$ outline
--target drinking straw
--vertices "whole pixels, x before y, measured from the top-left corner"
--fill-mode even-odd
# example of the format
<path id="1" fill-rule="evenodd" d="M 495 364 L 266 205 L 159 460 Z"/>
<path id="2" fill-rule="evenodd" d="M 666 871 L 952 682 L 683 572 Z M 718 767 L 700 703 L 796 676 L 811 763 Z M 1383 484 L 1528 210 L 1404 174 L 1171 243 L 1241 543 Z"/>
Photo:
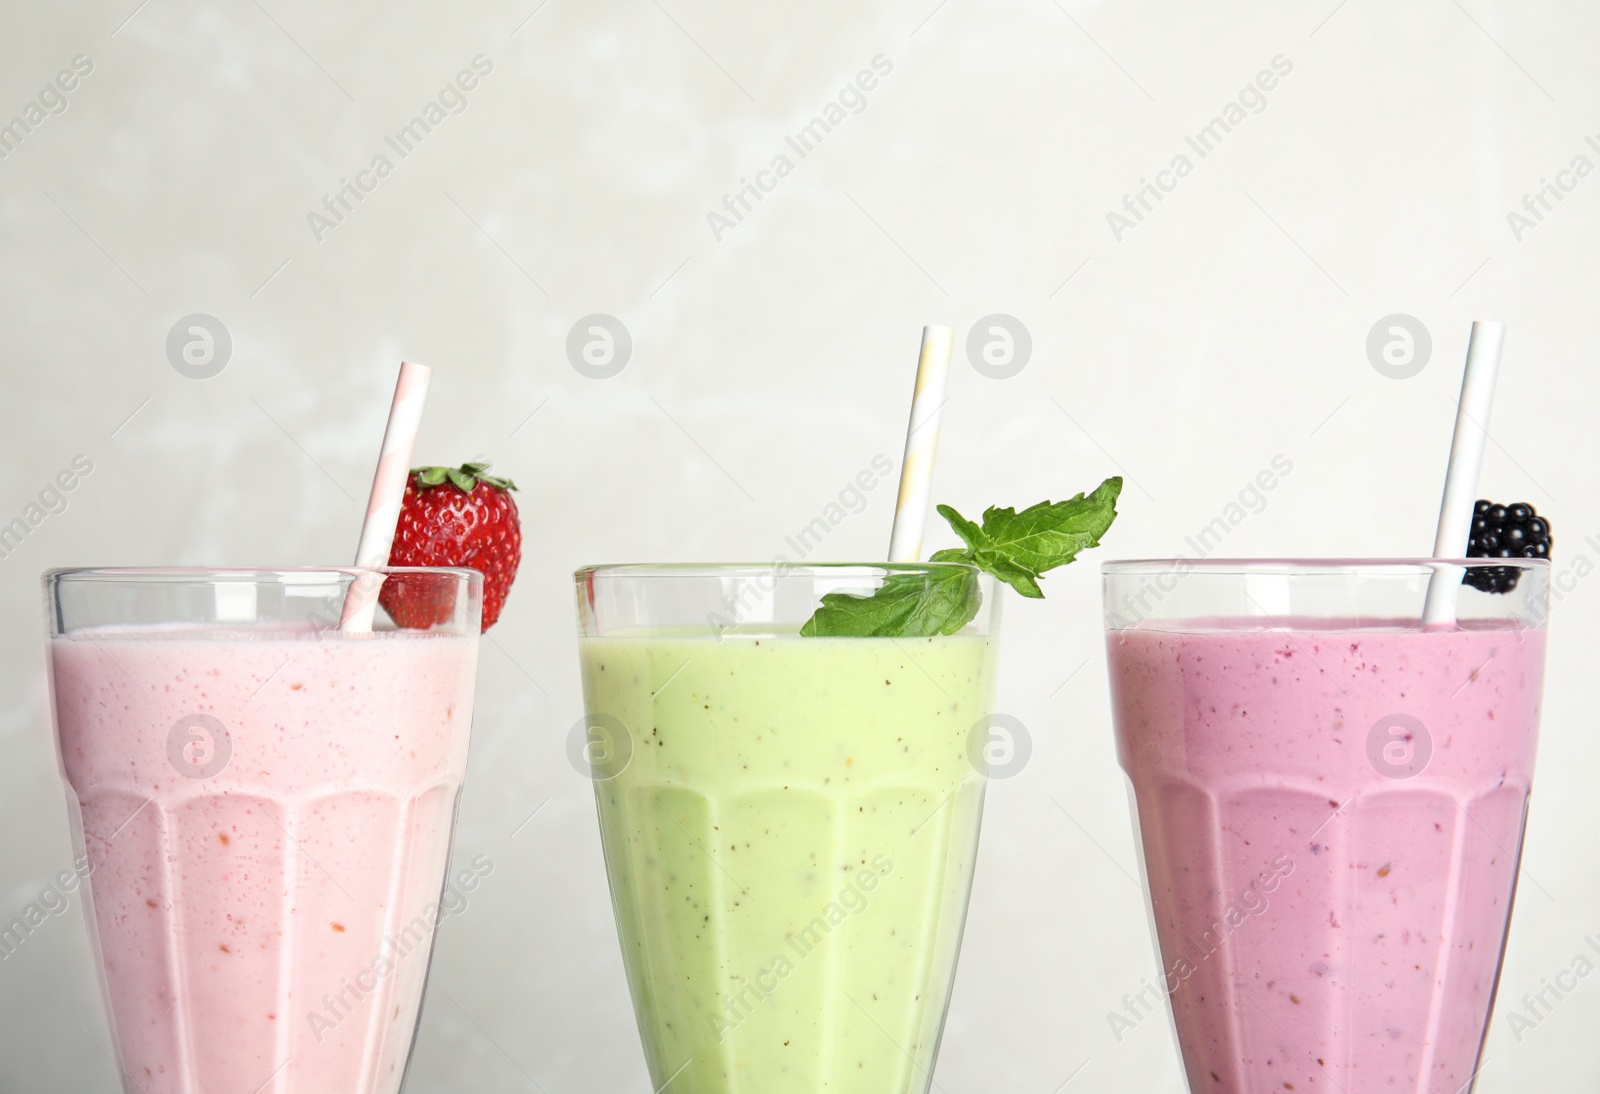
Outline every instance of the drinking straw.
<path id="1" fill-rule="evenodd" d="M 1433 553 L 1435 559 L 1464 557 L 1468 549 L 1489 418 L 1506 328 L 1499 322 L 1475 321 L 1472 327 Z M 1429 583 L 1423 616 L 1423 626 L 1454 625 L 1462 567 L 1435 567 Z"/>
<path id="2" fill-rule="evenodd" d="M 429 368 L 413 362 L 402 362 L 375 472 L 374 479 L 356 553 L 355 565 L 364 571 L 347 591 L 339 629 L 349 632 L 371 631 L 382 576 L 371 571 L 387 564 L 405 492 L 431 374 Z"/>
<path id="3" fill-rule="evenodd" d="M 922 332 L 920 353 L 889 550 L 889 562 L 918 562 L 921 557 L 922 545 L 931 499 L 931 483 L 939 436 L 940 414 L 944 402 L 955 332 L 945 326 L 925 326 Z"/>

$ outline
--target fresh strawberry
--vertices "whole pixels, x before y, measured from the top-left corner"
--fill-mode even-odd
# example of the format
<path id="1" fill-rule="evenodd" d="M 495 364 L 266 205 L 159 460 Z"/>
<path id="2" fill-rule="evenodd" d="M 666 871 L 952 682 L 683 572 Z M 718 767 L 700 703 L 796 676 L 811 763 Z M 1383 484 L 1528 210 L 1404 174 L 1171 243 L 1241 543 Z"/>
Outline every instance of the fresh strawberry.
<path id="1" fill-rule="evenodd" d="M 488 475 L 488 462 L 469 462 L 457 468 L 432 467 L 412 469 L 389 557 L 390 566 L 452 566 L 477 568 L 483 575 L 482 629 L 486 631 L 497 621 L 521 559 L 521 534 L 517 507 L 509 492 L 517 488 L 509 480 Z M 384 581 L 378 601 L 400 627 L 423 629 L 449 619 L 453 607 L 436 583 L 394 575 Z"/>

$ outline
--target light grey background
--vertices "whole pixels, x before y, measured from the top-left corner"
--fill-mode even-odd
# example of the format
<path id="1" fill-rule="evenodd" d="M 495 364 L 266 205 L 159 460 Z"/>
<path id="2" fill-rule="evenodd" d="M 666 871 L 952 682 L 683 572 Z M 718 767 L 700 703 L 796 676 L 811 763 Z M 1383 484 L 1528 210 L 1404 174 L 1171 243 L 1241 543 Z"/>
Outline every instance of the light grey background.
<path id="1" fill-rule="evenodd" d="M 1510 329 L 1483 490 L 1553 514 L 1564 596 L 1554 614 L 1544 736 L 1517 915 L 1481 1091 L 1593 1091 L 1600 1083 L 1600 977 L 1587 979 L 1536 1028 L 1512 1035 L 1507 1013 L 1600 934 L 1593 647 L 1600 523 L 1593 279 L 1600 256 L 1600 179 L 1586 177 L 1519 239 L 1506 217 L 1600 133 L 1599 7 L 1583 2 L 1308 0 L 1281 4 L 976 0 L 751 4 L 694 0 L 426 4 L 124 1 L 6 7 L 0 15 L 0 123 L 18 113 L 80 53 L 94 71 L 0 163 L 0 524 L 19 514 L 80 453 L 94 469 L 0 566 L 0 742 L 0 919 L 16 915 L 71 858 L 42 677 L 38 572 L 64 564 L 327 564 L 350 558 L 397 361 L 410 356 L 437 370 L 418 457 L 448 463 L 484 453 L 521 484 L 527 555 L 507 612 L 486 646 L 458 855 L 488 854 L 496 869 L 441 935 L 412 1090 L 642 1092 L 648 1089 L 614 936 L 588 782 L 567 764 L 564 739 L 579 711 L 568 573 L 583 562 L 770 558 L 880 452 L 898 460 L 919 327 L 1010 314 L 1030 331 L 1033 357 L 1013 379 L 989 380 L 959 359 L 945 416 L 936 497 L 968 511 L 1065 495 L 1120 470 L 1130 481 L 1105 557 L 1174 555 L 1280 453 L 1294 469 L 1225 539 L 1224 554 L 1416 554 L 1428 550 L 1469 320 L 1499 317 Z M 999 705 L 1031 727 L 1035 754 L 1022 775 L 992 787 L 965 952 L 936 1078 L 942 1092 L 1181 1091 L 1176 1052 L 1162 1020 L 1114 1038 L 1105 1016 L 1154 972 L 1122 779 L 1114 766 L 1093 559 L 1050 578 L 1048 601 L 1008 605 Z M 116 1089 L 77 901 L 0 964 L 0 1088 L 10 1094 Z M 480 53 L 494 71 L 320 243 L 306 218 Z M 893 71 L 720 242 L 706 218 L 880 53 Z M 614 379 L 585 379 L 566 360 L 568 329 L 591 312 L 619 317 L 633 337 L 633 357 Z M 1433 357 L 1413 379 L 1386 379 L 1367 360 L 1368 331 L 1390 313 L 1414 315 L 1432 333 Z M 168 331 L 193 312 L 220 319 L 234 346 L 220 376 L 187 380 L 167 361 Z M 886 482 L 812 557 L 877 558 L 886 546 L 894 491 Z M 1279 54 L 1293 69 L 1206 158 L 1185 144 Z M 1106 214 L 1186 150 L 1195 169 L 1119 241 Z"/>

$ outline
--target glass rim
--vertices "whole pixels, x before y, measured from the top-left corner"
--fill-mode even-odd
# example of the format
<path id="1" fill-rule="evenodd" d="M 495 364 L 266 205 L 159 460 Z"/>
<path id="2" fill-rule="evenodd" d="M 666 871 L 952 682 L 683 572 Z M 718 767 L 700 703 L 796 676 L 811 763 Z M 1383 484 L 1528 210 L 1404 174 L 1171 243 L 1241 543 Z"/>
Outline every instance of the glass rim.
<path id="1" fill-rule="evenodd" d="M 1220 574 L 1318 572 L 1427 573 L 1443 566 L 1463 568 L 1510 567 L 1533 570 L 1550 568 L 1551 560 L 1536 558 L 1430 558 L 1408 557 L 1366 558 L 1254 558 L 1190 559 L 1180 557 L 1161 559 L 1127 559 L 1111 560 L 1101 564 L 1102 575 L 1207 571 Z"/>
<path id="2" fill-rule="evenodd" d="M 346 566 L 220 567 L 65 567 L 46 570 L 41 577 L 47 585 L 66 580 L 101 581 L 134 580 L 154 583 L 190 581 L 211 578 L 248 578 L 269 579 L 283 575 L 313 575 L 333 579 L 341 576 L 356 577 L 366 573 L 379 573 L 388 575 L 433 574 L 461 577 L 482 582 L 483 574 L 474 568 L 455 566 L 448 567 L 436 566 L 397 567 L 385 566 L 362 567 Z"/>
<path id="3" fill-rule="evenodd" d="M 936 573 L 962 570 L 983 573 L 975 564 L 964 562 L 878 562 L 830 562 L 808 563 L 757 562 L 705 563 L 625 563 L 589 565 L 574 570 L 573 577 L 579 583 L 596 576 L 613 576 L 637 578 L 663 578 L 703 576 L 753 576 L 777 573 L 786 576 L 858 575 L 863 576 L 885 573 Z"/>

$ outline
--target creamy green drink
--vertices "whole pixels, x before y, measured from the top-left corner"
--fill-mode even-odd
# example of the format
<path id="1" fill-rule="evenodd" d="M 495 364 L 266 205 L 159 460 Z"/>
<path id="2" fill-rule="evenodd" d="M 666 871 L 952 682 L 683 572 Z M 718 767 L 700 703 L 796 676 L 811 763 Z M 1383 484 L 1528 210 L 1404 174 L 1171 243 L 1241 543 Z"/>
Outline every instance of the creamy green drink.
<path id="1" fill-rule="evenodd" d="M 1022 510 L 988 509 L 979 524 L 940 506 L 966 547 L 941 550 L 927 563 L 599 566 L 575 574 L 586 713 L 568 740 L 574 763 L 595 779 L 600 828 L 624 961 L 654 1089 L 675 1094 L 927 1094 L 954 979 L 971 885 L 994 729 L 1012 721 L 992 711 L 998 578 L 1026 597 L 1042 597 L 1039 578 L 1095 544 L 1114 518 L 1120 480 L 1110 479 L 1093 493 Z"/>
<path id="2" fill-rule="evenodd" d="M 596 782 L 601 829 L 624 954 L 653 1082 L 694 1094 L 725 1092 L 879 1094 L 927 1090 L 944 1017 L 970 888 L 986 779 L 971 758 L 987 742 L 994 648 L 985 634 L 906 638 L 804 638 L 791 634 L 762 636 L 590 637 L 580 643 L 588 711 L 620 722 L 632 740 L 609 744 L 620 772 Z"/>

